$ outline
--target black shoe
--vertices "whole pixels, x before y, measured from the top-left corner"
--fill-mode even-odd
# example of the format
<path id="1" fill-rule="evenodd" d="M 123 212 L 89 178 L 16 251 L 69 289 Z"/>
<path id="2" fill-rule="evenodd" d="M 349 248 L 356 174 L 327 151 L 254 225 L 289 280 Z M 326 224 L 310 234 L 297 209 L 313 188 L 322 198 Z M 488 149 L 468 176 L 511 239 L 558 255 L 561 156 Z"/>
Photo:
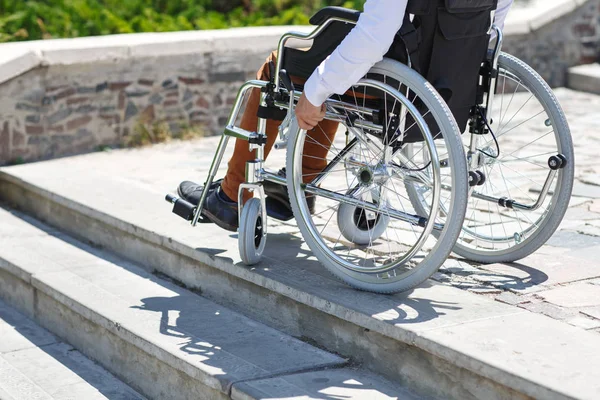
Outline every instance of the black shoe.
<path id="1" fill-rule="evenodd" d="M 274 214 L 276 210 L 276 215 L 269 215 L 281 220 L 286 221 L 293 218 L 293 212 L 290 203 L 287 186 L 278 184 L 270 181 L 264 181 L 263 185 L 267 199 L 267 212 L 270 208 Z M 315 195 L 306 194 L 306 198 L 307 204 L 310 214 L 314 214 L 315 210 Z M 286 177 L 285 167 L 279 170 L 278 175 L 284 178 Z"/>
<path id="2" fill-rule="evenodd" d="M 224 229 L 229 231 L 236 232 L 238 227 L 238 207 L 237 203 L 228 198 L 220 189 L 221 185 L 221 181 L 216 181 L 210 186 L 208 195 L 202 210 L 202 216 L 204 219 L 200 222 L 212 222 Z M 180 197 L 195 205 L 199 204 L 204 187 L 189 181 L 184 181 L 179 186 L 177 191 Z"/>

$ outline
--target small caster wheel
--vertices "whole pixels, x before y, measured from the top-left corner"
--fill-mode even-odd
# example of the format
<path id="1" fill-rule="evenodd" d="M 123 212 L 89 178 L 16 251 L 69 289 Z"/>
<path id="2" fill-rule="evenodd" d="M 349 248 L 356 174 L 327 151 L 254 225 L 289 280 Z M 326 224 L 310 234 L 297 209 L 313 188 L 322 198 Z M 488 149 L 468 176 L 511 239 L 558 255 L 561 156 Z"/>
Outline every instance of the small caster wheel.
<path id="1" fill-rule="evenodd" d="M 263 220 L 261 209 L 261 201 L 257 198 L 252 198 L 243 206 L 238 233 L 238 243 L 239 251 L 242 261 L 246 265 L 254 265 L 260 261 L 266 244 L 266 237 L 264 228 L 266 221 Z"/>
<path id="2" fill-rule="evenodd" d="M 477 171 L 469 171 L 468 174 L 468 183 L 470 187 L 474 187 L 478 185 L 480 177 L 477 173 Z"/>
<path id="3" fill-rule="evenodd" d="M 478 177 L 478 181 L 477 185 L 479 186 L 483 186 L 484 185 L 486 181 L 486 177 L 484 173 L 483 172 L 478 170 L 479 171 L 475 171 Z"/>
<path id="4" fill-rule="evenodd" d="M 385 231 L 389 222 L 389 217 L 385 215 L 368 210 L 345 203 L 339 205 L 337 215 L 337 221 L 340 232 L 348 241 L 358 245 L 367 245 L 371 244 L 381 236 Z"/>

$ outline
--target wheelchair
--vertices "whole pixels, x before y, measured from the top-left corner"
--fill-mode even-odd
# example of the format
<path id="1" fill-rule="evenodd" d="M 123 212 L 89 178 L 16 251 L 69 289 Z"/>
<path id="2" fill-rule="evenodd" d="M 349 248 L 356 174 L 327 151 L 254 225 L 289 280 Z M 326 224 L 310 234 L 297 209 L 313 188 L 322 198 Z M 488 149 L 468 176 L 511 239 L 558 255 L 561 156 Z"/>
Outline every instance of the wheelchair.
<path id="1" fill-rule="evenodd" d="M 497 28 L 495 44 L 482 64 L 479 82 L 481 93 L 479 104 L 473 104 L 467 132 L 461 132 L 448 106 L 437 90 L 409 65 L 385 58 L 345 94 L 332 96 L 326 102 L 326 119 L 338 122 L 340 129 L 329 147 L 322 171 L 308 180 L 303 176 L 304 144 L 314 139 L 309 132 L 299 129 L 294 117 L 295 104 L 303 87 L 293 83 L 290 74 L 307 78 L 326 56 L 332 52 L 358 19 L 358 12 L 336 8 L 324 8 L 310 20 L 317 27 L 309 34 L 289 32 L 280 38 L 277 63 L 269 81 L 251 80 L 242 85 L 213 159 L 205 187 L 213 183 L 230 137 L 247 140 L 257 157 L 246 165 L 246 182 L 240 186 L 238 243 L 241 259 L 247 266 L 259 263 L 267 240 L 267 214 L 263 181 L 286 185 L 297 226 L 308 247 L 323 266 L 339 279 L 357 289 L 381 293 L 401 292 L 415 287 L 435 273 L 452 252 L 467 259 L 483 263 L 512 262 L 533 253 L 548 240 L 558 227 L 567 209 L 573 184 L 574 156 L 568 123 L 552 91 L 539 75 L 522 61 L 501 51 L 503 33 Z M 261 109 L 272 111 L 282 121 L 275 149 L 286 149 L 286 178 L 264 168 L 265 119 L 260 117 L 256 132 L 243 131 L 236 123 L 248 91 L 261 89 Z M 207 193 L 205 189 L 198 207 L 172 195 L 166 195 L 175 213 L 197 225 Z M 285 46 L 292 39 L 314 41 L 309 51 Z M 254 197 L 242 205 L 243 190 L 253 191 Z M 307 199 L 315 204 L 314 209 L 308 206 Z"/>

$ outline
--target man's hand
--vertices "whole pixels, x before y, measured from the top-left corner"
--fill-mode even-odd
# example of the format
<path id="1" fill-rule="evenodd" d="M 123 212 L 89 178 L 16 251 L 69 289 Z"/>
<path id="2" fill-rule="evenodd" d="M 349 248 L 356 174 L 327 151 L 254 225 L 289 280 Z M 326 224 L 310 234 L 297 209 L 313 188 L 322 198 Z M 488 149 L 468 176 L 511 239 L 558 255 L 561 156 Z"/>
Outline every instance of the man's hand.
<path id="1" fill-rule="evenodd" d="M 318 123 L 324 119 L 326 112 L 325 104 L 319 106 L 315 106 L 311 104 L 304 94 L 302 94 L 295 109 L 297 120 L 300 128 L 308 131 L 313 129 Z"/>

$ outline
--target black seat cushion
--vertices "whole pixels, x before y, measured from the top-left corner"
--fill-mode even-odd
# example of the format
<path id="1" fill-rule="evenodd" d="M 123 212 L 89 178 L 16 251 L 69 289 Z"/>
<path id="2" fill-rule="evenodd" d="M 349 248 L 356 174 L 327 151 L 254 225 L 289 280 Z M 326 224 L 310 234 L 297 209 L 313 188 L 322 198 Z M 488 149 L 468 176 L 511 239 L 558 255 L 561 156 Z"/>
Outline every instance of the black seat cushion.
<path id="1" fill-rule="evenodd" d="M 345 19 L 357 22 L 361 13 L 356 10 L 333 6 L 329 6 L 320 10 L 311 18 L 309 22 L 313 25 L 319 25 L 325 22 L 328 18 L 336 17 Z"/>

